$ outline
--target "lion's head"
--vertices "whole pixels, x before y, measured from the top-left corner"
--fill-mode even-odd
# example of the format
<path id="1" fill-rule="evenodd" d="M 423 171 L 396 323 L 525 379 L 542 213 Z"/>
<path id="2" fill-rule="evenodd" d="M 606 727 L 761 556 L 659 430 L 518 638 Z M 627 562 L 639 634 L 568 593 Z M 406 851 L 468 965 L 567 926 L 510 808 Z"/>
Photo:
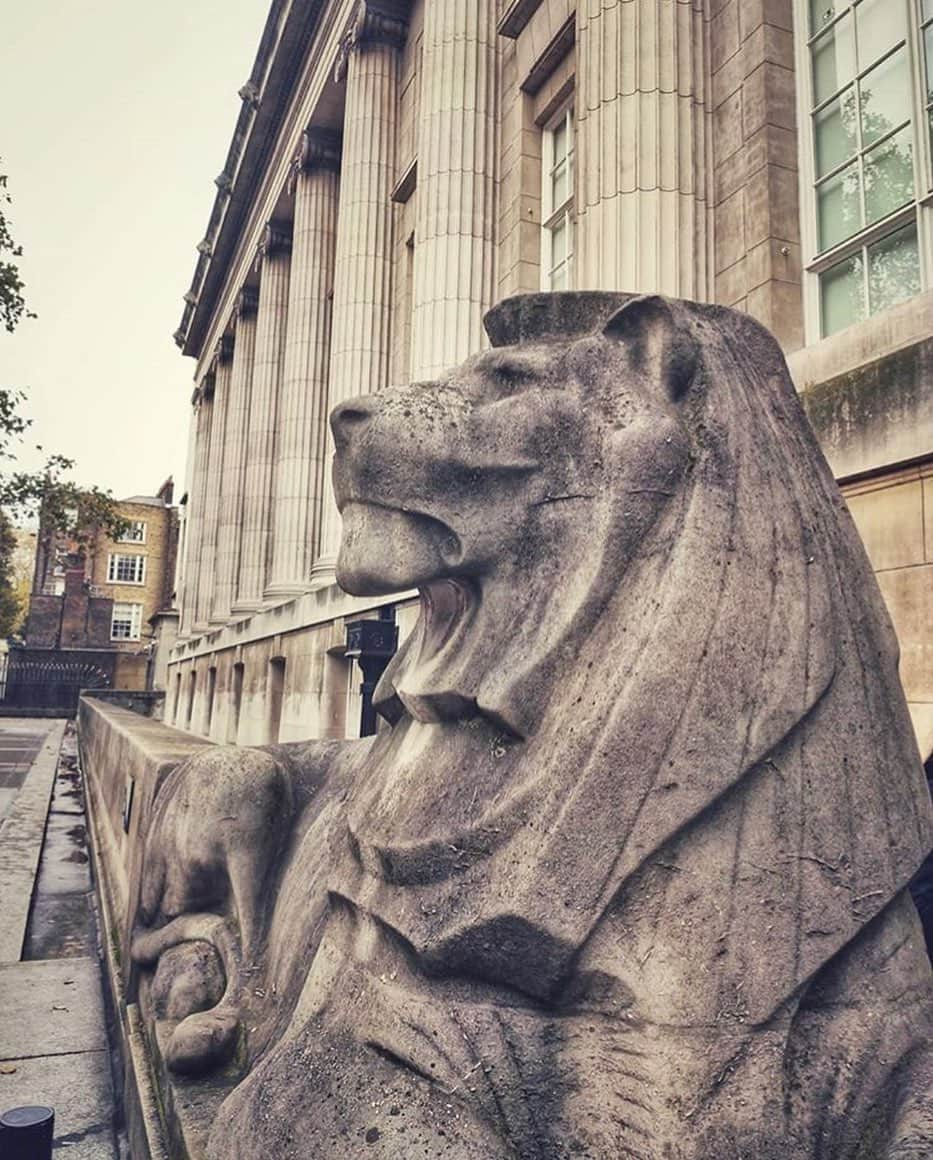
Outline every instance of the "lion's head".
<path id="1" fill-rule="evenodd" d="M 483 714 L 528 744 L 527 774 L 509 786 L 507 810 L 534 809 L 536 826 L 515 832 L 511 865 L 536 864 L 536 874 L 503 884 L 498 899 L 514 895 L 508 911 L 553 932 L 553 965 L 535 961 L 535 987 L 555 986 L 607 907 L 650 856 L 708 818 L 709 807 L 744 784 L 755 805 L 729 841 L 761 840 L 769 850 L 775 911 L 746 921 L 776 948 L 746 962 L 737 926 L 734 971 L 769 975 L 756 1016 L 762 1017 L 845 942 L 902 887 L 930 844 L 925 789 L 897 673 L 897 644 L 860 542 L 803 414 L 777 342 L 752 319 L 733 310 L 650 297 L 583 293 L 521 296 L 493 308 L 485 321 L 493 346 L 439 380 L 348 402 L 334 412 L 336 494 L 345 522 L 337 576 L 347 590 L 363 595 L 418 586 L 423 596 L 420 623 L 387 669 L 377 697 L 386 718 L 434 721 Z M 799 932 L 802 911 L 820 918 L 806 938 Z"/>

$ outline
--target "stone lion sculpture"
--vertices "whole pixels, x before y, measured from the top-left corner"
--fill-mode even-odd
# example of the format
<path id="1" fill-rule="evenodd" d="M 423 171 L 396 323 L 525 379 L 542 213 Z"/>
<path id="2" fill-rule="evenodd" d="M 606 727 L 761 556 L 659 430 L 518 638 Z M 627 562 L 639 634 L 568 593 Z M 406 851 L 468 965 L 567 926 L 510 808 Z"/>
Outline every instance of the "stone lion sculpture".
<path id="1" fill-rule="evenodd" d="M 896 642 L 861 545 L 801 410 L 777 344 L 759 324 L 733 310 L 652 297 L 583 293 L 524 296 L 501 303 L 485 319 L 493 346 L 441 379 L 350 401 L 334 411 L 335 490 L 345 523 L 337 579 L 354 595 L 419 588 L 421 617 L 376 690 L 384 726 L 374 739 L 199 753 L 164 780 L 151 818 L 134 950 L 144 1002 L 163 1057 L 177 1074 L 221 1068 L 228 1095 L 214 1118 L 208 1153 L 216 1158 L 614 1160 L 880 1160 L 933 1155 L 930 968 L 906 885 L 931 844 L 930 807 L 898 676 Z"/>

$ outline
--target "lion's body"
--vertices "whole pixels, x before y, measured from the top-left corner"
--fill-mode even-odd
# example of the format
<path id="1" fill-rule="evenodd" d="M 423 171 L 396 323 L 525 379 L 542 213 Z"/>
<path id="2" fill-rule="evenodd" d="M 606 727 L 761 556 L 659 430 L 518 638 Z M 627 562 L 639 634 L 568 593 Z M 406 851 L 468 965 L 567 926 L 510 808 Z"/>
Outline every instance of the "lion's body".
<path id="1" fill-rule="evenodd" d="M 266 981 L 285 996 L 254 1044 L 253 1069 L 223 1106 L 212 1136 L 215 1157 L 454 1158 L 701 1160 L 889 1160 L 933 1150 L 922 1090 L 930 1023 L 930 969 L 905 885 L 931 841 L 925 789 L 896 672 L 896 645 L 865 556 L 803 417 L 775 342 L 734 311 L 605 295 L 522 298 L 495 310 L 487 323 L 496 346 L 445 379 L 349 404 L 335 413 L 336 490 L 346 523 L 338 576 L 351 592 L 420 586 L 423 615 L 376 693 L 388 726 L 368 749 L 349 744 L 333 754 L 320 791 L 304 808 L 280 867 L 278 903 L 266 913 Z"/>

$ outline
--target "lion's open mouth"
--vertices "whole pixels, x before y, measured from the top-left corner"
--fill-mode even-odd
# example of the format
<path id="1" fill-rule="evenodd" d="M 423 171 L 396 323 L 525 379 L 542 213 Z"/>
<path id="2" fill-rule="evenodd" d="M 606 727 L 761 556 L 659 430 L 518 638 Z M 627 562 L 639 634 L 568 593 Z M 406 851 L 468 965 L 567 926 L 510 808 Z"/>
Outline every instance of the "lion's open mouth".
<path id="1" fill-rule="evenodd" d="M 424 630 L 422 642 L 422 659 L 435 656 L 443 650 L 460 628 L 466 627 L 478 603 L 478 594 L 472 582 L 466 578 L 446 578 L 431 583 L 420 589 Z"/>

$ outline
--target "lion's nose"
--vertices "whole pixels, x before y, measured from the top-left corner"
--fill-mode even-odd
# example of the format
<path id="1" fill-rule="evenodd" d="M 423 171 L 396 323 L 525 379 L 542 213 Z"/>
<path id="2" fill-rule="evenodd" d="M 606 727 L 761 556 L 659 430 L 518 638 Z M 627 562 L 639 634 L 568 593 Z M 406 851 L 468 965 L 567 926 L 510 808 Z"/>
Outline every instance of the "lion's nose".
<path id="1" fill-rule="evenodd" d="M 330 422 L 337 448 L 345 447 L 352 437 L 363 429 L 373 416 L 378 401 L 373 396 L 358 396 L 337 405 L 331 412 Z"/>

